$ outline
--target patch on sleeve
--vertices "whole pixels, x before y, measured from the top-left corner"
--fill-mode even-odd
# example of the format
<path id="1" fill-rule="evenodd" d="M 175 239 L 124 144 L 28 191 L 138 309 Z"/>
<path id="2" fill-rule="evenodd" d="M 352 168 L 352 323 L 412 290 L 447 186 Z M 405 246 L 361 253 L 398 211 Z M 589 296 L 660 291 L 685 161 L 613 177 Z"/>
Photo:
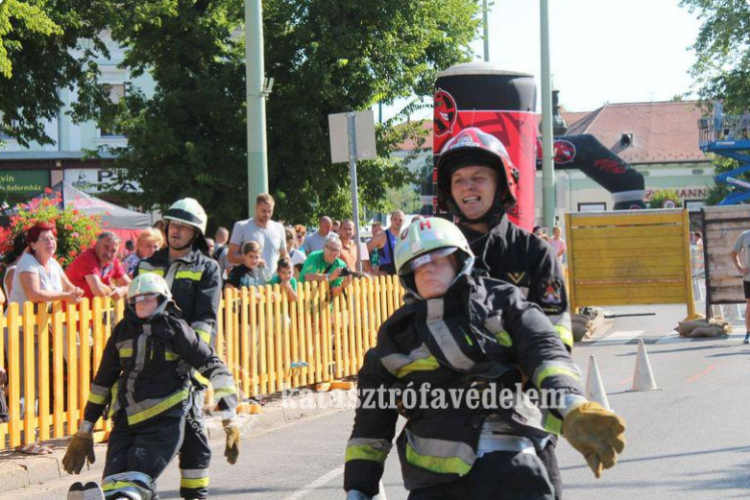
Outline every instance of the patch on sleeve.
<path id="1" fill-rule="evenodd" d="M 562 301 L 561 293 L 562 294 L 563 283 L 561 279 L 553 278 L 549 278 L 541 282 L 542 292 L 540 300 L 546 304 L 555 305 L 560 305 Z"/>

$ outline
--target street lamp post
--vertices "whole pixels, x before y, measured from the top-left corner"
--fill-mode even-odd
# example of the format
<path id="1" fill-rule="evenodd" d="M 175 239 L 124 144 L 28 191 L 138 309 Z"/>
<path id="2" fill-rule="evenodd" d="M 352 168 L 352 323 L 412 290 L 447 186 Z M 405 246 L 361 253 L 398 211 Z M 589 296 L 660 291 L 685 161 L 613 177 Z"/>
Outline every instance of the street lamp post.
<path id="1" fill-rule="evenodd" d="M 246 97 L 247 127 L 248 209 L 251 217 L 253 213 L 254 201 L 258 194 L 268 191 L 268 177 L 265 102 L 268 91 L 266 87 L 264 75 L 264 54 L 262 4 L 260 0 L 245 0 L 245 37 L 246 59 Z"/>
<path id="2" fill-rule="evenodd" d="M 488 22 L 488 4 L 487 0 L 483 0 L 483 21 L 484 55 L 484 61 L 489 63 L 489 45 Z"/>
<path id="3" fill-rule="evenodd" d="M 540 0 L 541 55 L 541 76 L 542 90 L 541 94 L 542 114 L 542 147 L 543 155 L 542 159 L 543 181 L 543 225 L 550 229 L 555 225 L 555 183 L 553 139 L 553 117 L 551 79 L 549 33 L 549 9 L 548 0 Z"/>

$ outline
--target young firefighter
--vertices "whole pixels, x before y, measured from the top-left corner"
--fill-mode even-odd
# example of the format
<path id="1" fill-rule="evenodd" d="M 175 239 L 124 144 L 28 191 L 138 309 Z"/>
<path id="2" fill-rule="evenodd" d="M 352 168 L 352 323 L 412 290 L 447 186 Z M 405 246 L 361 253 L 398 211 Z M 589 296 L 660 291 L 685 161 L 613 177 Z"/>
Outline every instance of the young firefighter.
<path id="1" fill-rule="evenodd" d="M 360 395 L 352 434 L 347 446 L 344 486 L 350 500 L 368 499 L 377 494 L 384 463 L 392 443 L 399 412 L 408 420 L 397 442 L 405 486 L 410 491 L 409 500 L 446 499 L 552 500 L 555 492 L 538 454 L 550 436 L 542 429 L 541 412 L 523 392 L 511 392 L 508 404 L 473 404 L 466 390 L 471 389 L 501 393 L 529 377 L 537 389 L 555 391 L 559 396 L 555 410 L 563 420 L 564 434 L 575 449 L 581 452 L 596 476 L 616 463 L 616 457 L 624 448 L 624 422 L 617 415 L 584 398 L 578 370 L 546 315 L 534 304 L 527 302 L 516 287 L 472 272 L 474 259 L 466 239 L 458 228 L 446 220 L 434 218 L 413 223 L 400 237 L 394 253 L 397 270 L 407 294 L 406 304 L 382 325 L 376 346 L 367 353 L 358 380 Z M 395 409 L 390 400 L 393 389 L 401 390 Z M 464 397 L 456 404 L 450 394 L 463 390 Z M 405 397 L 411 389 L 415 398 Z"/>
<path id="2" fill-rule="evenodd" d="M 192 367 L 210 380 L 215 390 L 226 436 L 225 456 L 230 464 L 234 464 L 238 458 L 240 431 L 234 420 L 237 397 L 233 378 L 225 365 L 182 319 L 178 319 L 170 290 L 165 280 L 153 272 L 135 277 L 128 290 L 128 305 L 124 319 L 117 324 L 105 347 L 100 365 L 92 385 L 82 424 L 71 442 L 63 459 L 64 469 L 69 473 L 79 474 L 85 462 L 94 463 L 92 429 L 108 404 L 114 425 L 109 439 L 102 485 L 103 493 L 93 497 L 90 490 L 82 497 L 80 482 L 71 487 L 70 500 L 99 498 L 114 499 L 148 500 L 157 498 L 156 480 L 179 450 L 183 440 L 192 386 L 188 370 Z"/>

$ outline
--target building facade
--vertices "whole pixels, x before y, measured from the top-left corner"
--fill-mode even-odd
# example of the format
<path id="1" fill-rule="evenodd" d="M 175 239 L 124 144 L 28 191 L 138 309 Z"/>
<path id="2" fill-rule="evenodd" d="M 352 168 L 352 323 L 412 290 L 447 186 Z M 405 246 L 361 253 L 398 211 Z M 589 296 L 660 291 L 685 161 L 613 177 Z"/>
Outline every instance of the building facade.
<path id="1" fill-rule="evenodd" d="M 100 128 L 94 120 L 75 124 L 69 114 L 72 105 L 77 99 L 77 89 L 59 89 L 59 95 L 63 104 L 56 119 L 45 122 L 45 132 L 55 143 L 51 145 L 31 144 L 27 149 L 8 136 L 0 137 L 0 192 L 10 201 L 19 201 L 30 198 L 45 188 L 65 180 L 86 192 L 107 198 L 105 191 L 134 190 L 139 188 L 131 183 L 120 183 L 115 190 L 105 188 L 120 178 L 119 174 L 111 169 L 112 157 L 103 153 L 100 158 L 92 158 L 92 153 L 102 146 L 126 146 L 126 138 Z M 101 82 L 109 86 L 111 99 L 116 102 L 133 88 L 138 88 L 148 96 L 154 94 L 155 82 L 147 73 L 134 79 L 127 70 L 117 67 L 124 57 L 124 50 L 112 42 L 108 32 L 102 32 L 101 37 L 110 51 L 110 58 L 100 57 L 97 62 L 101 73 Z"/>

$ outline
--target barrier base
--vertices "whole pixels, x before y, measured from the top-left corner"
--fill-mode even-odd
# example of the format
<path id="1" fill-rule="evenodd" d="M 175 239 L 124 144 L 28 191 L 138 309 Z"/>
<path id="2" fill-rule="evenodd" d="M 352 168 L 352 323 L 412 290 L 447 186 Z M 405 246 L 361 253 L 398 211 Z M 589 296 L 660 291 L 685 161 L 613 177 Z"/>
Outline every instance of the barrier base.
<path id="1" fill-rule="evenodd" d="M 353 386 L 352 382 L 340 381 L 332 381 L 334 382 L 320 383 L 315 385 L 315 391 L 320 392 L 329 392 L 333 390 L 350 390 Z"/>

